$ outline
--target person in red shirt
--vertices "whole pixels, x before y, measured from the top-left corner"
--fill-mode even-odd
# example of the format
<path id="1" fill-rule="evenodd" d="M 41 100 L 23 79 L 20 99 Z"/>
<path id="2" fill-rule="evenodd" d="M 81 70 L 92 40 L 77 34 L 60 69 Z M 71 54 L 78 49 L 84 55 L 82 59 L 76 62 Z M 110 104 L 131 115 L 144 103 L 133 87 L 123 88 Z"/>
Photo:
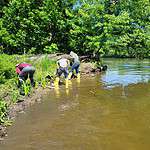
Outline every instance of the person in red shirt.
<path id="1" fill-rule="evenodd" d="M 33 76 L 35 72 L 35 68 L 30 64 L 26 63 L 19 63 L 21 64 L 17 64 L 16 67 L 16 73 L 18 74 L 19 80 L 19 85 L 20 87 L 23 83 L 24 80 L 25 82 L 28 78 L 29 77 L 31 85 L 34 86 L 35 84 Z"/>

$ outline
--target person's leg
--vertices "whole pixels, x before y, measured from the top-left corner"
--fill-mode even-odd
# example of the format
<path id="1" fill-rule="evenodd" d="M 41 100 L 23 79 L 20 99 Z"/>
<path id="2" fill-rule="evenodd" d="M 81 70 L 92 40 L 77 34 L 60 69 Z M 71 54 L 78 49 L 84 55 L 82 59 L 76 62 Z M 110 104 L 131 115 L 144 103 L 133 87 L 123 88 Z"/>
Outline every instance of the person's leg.
<path id="1" fill-rule="evenodd" d="M 70 71 L 72 74 L 75 68 L 75 65 L 77 64 L 73 63 L 71 67 L 71 71 Z"/>
<path id="2" fill-rule="evenodd" d="M 35 86 L 34 77 L 33 79 L 34 72 L 29 72 L 29 77 L 31 85 L 31 86 Z"/>
<path id="3" fill-rule="evenodd" d="M 76 64 L 75 69 L 77 75 L 79 72 L 79 65 L 81 64 Z"/>
<path id="4" fill-rule="evenodd" d="M 63 72 L 61 68 L 58 68 L 56 74 L 57 77 L 60 77 L 61 76 Z"/>
<path id="5" fill-rule="evenodd" d="M 60 76 L 62 75 L 63 71 L 61 67 L 57 69 L 56 73 L 56 77 L 54 81 L 54 86 L 57 87 L 59 85 L 60 81 Z"/>
<path id="6" fill-rule="evenodd" d="M 69 78 L 68 77 L 69 71 L 68 72 L 68 67 L 66 67 L 66 69 L 65 67 L 63 71 L 64 73 L 65 79 Z"/>
<path id="7" fill-rule="evenodd" d="M 79 72 L 79 66 L 80 64 L 76 62 L 76 63 L 73 64 L 71 70 L 72 74 L 75 69 L 77 75 Z"/>
<path id="8" fill-rule="evenodd" d="M 28 72 L 29 72 L 29 77 L 31 85 L 31 86 L 35 86 L 34 76 L 35 70 L 34 66 L 33 68 L 32 66 Z"/>
<path id="9" fill-rule="evenodd" d="M 71 69 L 69 73 L 68 77 L 69 81 L 73 76 L 74 78 L 74 71 L 76 67 L 76 63 L 73 63 L 71 67 Z"/>

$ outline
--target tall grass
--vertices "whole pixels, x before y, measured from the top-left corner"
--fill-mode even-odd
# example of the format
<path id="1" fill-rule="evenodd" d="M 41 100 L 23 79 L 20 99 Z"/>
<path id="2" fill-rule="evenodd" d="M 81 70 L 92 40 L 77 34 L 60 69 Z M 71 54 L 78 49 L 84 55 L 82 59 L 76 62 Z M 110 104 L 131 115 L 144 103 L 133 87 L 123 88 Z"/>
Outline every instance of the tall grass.
<path id="1" fill-rule="evenodd" d="M 46 76 L 50 75 L 51 76 L 55 76 L 56 66 L 56 62 L 49 59 L 48 56 L 46 56 L 43 58 L 38 62 L 37 62 L 34 64 L 36 68 L 35 76 L 35 80 L 39 82 L 44 89 L 48 83 L 47 79 L 46 81 Z"/>
<path id="2" fill-rule="evenodd" d="M 8 122 L 7 115 L 7 111 L 10 105 L 11 105 L 17 102 L 20 96 L 19 91 L 19 90 L 17 87 L 17 82 L 18 78 L 15 71 L 15 66 L 17 63 L 26 62 L 32 64 L 36 69 L 34 76 L 35 82 L 36 83 L 35 85 L 37 89 L 40 84 L 43 88 L 47 88 L 45 87 L 50 83 L 46 80 L 46 76 L 48 75 L 53 76 L 55 75 L 56 67 L 56 62 L 49 59 L 47 55 L 43 58 L 37 61 L 32 62 L 34 61 L 28 59 L 26 55 L 21 56 L 17 55 L 13 55 L 11 56 L 3 54 L 1 55 L 0 56 L 0 124 L 7 124 Z M 32 89 L 28 79 L 27 81 L 23 83 L 23 87 L 22 88 L 25 95 L 25 96 L 29 95 Z M 6 96 L 7 98 L 8 96 L 9 100 L 5 101 Z"/>
<path id="3" fill-rule="evenodd" d="M 5 123 L 7 119 L 6 120 L 7 112 L 7 108 L 8 106 L 6 102 L 0 99 L 0 124 Z"/>

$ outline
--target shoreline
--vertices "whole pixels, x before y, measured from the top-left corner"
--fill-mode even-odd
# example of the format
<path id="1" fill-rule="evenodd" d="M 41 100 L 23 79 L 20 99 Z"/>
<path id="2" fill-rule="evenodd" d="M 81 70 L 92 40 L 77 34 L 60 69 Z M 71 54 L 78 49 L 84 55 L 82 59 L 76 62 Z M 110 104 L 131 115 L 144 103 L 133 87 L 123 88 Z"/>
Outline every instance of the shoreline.
<path id="1" fill-rule="evenodd" d="M 38 88 L 34 88 L 28 96 L 22 96 L 17 103 L 10 106 L 8 110 L 8 116 L 9 120 L 12 120 L 12 122 L 11 126 L 15 120 L 16 116 L 20 114 L 19 113 L 25 112 L 25 110 L 36 103 L 40 103 L 42 100 L 42 96 L 46 94 L 47 94 L 48 91 L 53 89 L 55 87 L 51 87 L 47 86 L 48 87 L 44 88 L 40 86 L 36 87 Z M 101 72 L 102 70 L 97 69 L 99 70 L 94 69 L 94 65 L 93 64 L 89 62 L 90 63 L 81 63 L 81 67 L 80 67 L 82 71 L 80 72 L 81 74 L 81 79 L 84 76 L 92 76 L 92 77 L 97 74 Z M 7 131 L 9 126 L 0 125 L 0 141 L 4 140 L 4 139 L 7 135 Z M 61 85 L 60 86 L 61 88 Z"/>

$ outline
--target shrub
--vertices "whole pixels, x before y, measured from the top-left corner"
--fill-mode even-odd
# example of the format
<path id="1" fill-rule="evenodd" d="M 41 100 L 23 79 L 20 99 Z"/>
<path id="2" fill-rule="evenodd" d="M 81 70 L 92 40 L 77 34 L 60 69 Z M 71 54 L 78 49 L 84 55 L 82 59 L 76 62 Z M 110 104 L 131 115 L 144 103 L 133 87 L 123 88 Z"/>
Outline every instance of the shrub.
<path id="1" fill-rule="evenodd" d="M 7 103 L 5 101 L 1 100 L 0 101 L 0 124 L 5 123 L 5 122 L 7 119 L 6 120 L 7 112 Z"/>
<path id="2" fill-rule="evenodd" d="M 2 54 L 0 57 L 0 84 L 3 83 L 5 83 L 7 79 L 11 79 L 11 78 L 15 77 L 15 62 L 14 58 L 8 55 Z"/>

